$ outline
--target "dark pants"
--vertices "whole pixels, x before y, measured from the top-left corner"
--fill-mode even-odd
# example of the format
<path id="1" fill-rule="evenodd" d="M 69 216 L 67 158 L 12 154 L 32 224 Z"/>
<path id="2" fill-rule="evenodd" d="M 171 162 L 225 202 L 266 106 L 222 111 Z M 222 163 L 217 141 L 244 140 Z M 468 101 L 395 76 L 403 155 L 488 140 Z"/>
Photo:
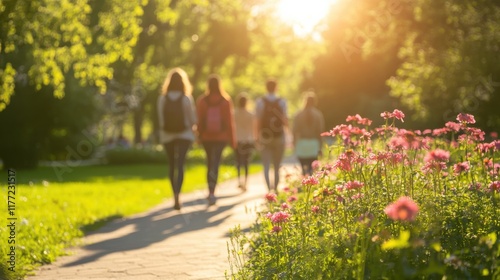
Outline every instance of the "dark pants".
<path id="1" fill-rule="evenodd" d="M 202 143 L 206 153 L 207 165 L 207 180 L 210 194 L 214 193 L 217 182 L 222 153 L 223 150 L 226 145 L 226 142 L 218 141 L 206 141 Z"/>
<path id="2" fill-rule="evenodd" d="M 312 163 L 318 158 L 299 158 L 299 161 L 301 165 L 302 170 L 302 174 L 305 176 L 306 175 L 312 175 Z"/>
<path id="3" fill-rule="evenodd" d="M 253 143 L 245 142 L 238 142 L 236 150 L 235 149 L 236 155 L 237 170 L 238 180 L 240 177 L 241 171 L 240 171 L 243 167 L 245 174 L 245 180 L 248 176 L 249 163 L 250 159 L 250 158 L 254 149 L 254 145 Z"/>
<path id="4" fill-rule="evenodd" d="M 192 141 L 187 140 L 183 139 L 175 139 L 175 140 L 168 142 L 164 144 L 164 148 L 166 151 L 169 164 L 169 177 L 172 187 L 174 194 L 179 194 L 183 183 L 184 173 L 184 168 L 186 156 L 188 150 L 191 145 Z"/>

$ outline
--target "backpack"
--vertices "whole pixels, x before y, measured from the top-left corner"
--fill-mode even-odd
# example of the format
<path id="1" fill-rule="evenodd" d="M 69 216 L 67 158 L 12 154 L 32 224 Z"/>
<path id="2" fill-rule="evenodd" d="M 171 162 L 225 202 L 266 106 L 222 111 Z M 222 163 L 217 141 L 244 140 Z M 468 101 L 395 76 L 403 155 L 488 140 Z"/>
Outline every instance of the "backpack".
<path id="1" fill-rule="evenodd" d="M 165 132 L 174 133 L 178 133 L 184 131 L 186 128 L 185 122 L 184 107 L 183 103 L 184 95 L 181 95 L 180 97 L 174 100 L 171 99 L 167 96 L 165 96 L 165 100 L 163 110 L 163 114 L 164 126 L 163 128 Z"/>
<path id="2" fill-rule="evenodd" d="M 284 131 L 283 127 L 284 121 L 283 123 L 284 116 L 283 110 L 280 105 L 281 99 L 279 98 L 273 101 L 271 101 L 266 98 L 262 98 L 264 103 L 264 107 L 262 115 L 260 121 L 261 128 L 265 134 L 269 134 L 269 136 L 282 136 Z"/>
<path id="3" fill-rule="evenodd" d="M 205 131 L 209 133 L 219 133 L 223 131 L 224 129 L 223 119 L 222 114 L 222 107 L 221 105 L 224 100 L 224 98 L 220 98 L 220 100 L 213 104 L 210 104 L 208 98 L 204 98 L 207 105 L 207 109 L 205 121 L 204 126 L 205 124 Z"/>

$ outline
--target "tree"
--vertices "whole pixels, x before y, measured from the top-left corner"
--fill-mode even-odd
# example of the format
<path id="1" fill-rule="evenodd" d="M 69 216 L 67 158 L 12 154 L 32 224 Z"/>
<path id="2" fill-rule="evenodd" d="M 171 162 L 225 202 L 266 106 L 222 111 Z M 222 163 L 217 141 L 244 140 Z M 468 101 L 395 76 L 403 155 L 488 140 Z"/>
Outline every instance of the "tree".
<path id="1" fill-rule="evenodd" d="M 396 99 L 388 97 L 389 88 L 385 81 L 394 75 L 401 62 L 396 55 L 402 43 L 398 37 L 387 38 L 386 31 L 396 28 L 395 18 L 405 13 L 400 6 L 389 5 L 388 1 L 377 2 L 371 1 L 346 1 L 342 0 L 333 5 L 330 13 L 326 20 L 326 29 L 323 33 L 325 52 L 316 59 L 314 63 L 315 67 L 312 75 L 307 81 L 306 85 L 315 89 L 318 94 L 319 108 L 324 112 L 326 124 L 331 127 L 344 122 L 347 115 L 359 114 L 378 122 L 380 112 L 386 110 L 392 110 L 398 103 Z"/>
<path id="2" fill-rule="evenodd" d="M 0 156 L 4 162 L 4 167 L 34 167 L 40 155 L 50 153 L 47 141 L 58 134 L 57 120 L 68 115 L 53 115 L 46 111 L 41 112 L 37 109 L 46 110 L 43 105 L 58 106 L 70 106 L 67 102 L 48 101 L 47 94 L 60 98 L 68 94 L 67 81 L 72 81 L 81 87 L 88 87 L 83 91 L 105 92 L 108 79 L 113 76 L 112 64 L 118 61 L 130 61 L 133 57 L 132 50 L 137 40 L 137 36 L 141 30 L 137 19 L 143 12 L 141 4 L 136 1 L 125 1 L 111 0 L 104 2 L 95 0 L 91 1 L 45 0 L 37 1 L 15 0 L 5 0 L 0 2 L 0 88 L 0 112 L 2 130 L 11 126 L 21 125 L 1 133 L 5 135 L 11 134 L 15 140 L 8 143 L 9 148 L 3 147 Z M 80 111 L 88 114 L 68 120 L 76 124 L 82 124 L 81 119 L 92 119 L 93 111 Z M 10 111 L 5 111 L 13 96 L 18 94 L 17 103 Z M 79 134 L 70 129 L 68 138 Z M 54 112 L 64 112 L 64 107 L 58 107 Z M 82 90 L 72 87 L 75 92 Z M 99 13 L 91 13 L 97 9 Z M 68 123 L 68 127 L 76 126 Z"/>
<path id="3" fill-rule="evenodd" d="M 398 70 L 396 75 L 387 82 L 391 87 L 391 94 L 399 98 L 412 109 L 416 118 L 426 119 L 428 123 L 439 124 L 455 119 L 456 115 L 461 112 L 474 113 L 479 126 L 489 130 L 500 130 L 500 113 L 497 108 L 500 103 L 500 61 L 499 53 L 500 31 L 500 4 L 495 1 L 478 0 L 468 1 L 449 0 L 445 1 L 431 1 L 423 0 L 414 2 L 413 14 L 410 18 L 413 28 L 407 34 L 404 46 L 400 49 L 400 57 L 404 62 Z"/>

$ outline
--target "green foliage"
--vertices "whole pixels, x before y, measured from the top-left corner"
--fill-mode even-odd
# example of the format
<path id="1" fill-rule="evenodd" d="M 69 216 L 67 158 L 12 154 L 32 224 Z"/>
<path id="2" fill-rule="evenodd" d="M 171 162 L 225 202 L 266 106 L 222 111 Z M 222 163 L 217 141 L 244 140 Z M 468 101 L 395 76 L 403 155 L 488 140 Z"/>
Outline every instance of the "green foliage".
<path id="1" fill-rule="evenodd" d="M 12 97 L 11 103 L 4 111 L 0 112 L 0 134 L 7 136 L 0 138 L 0 157 L 3 161 L 3 168 L 32 168 L 37 165 L 39 159 L 52 160 L 66 160 L 72 151 L 83 149 L 79 155 L 81 159 L 89 158 L 95 150 L 95 145 L 86 145 L 82 148 L 81 143 L 89 143 L 88 138 L 93 136 L 86 129 L 99 118 L 100 112 L 94 93 L 88 92 L 83 92 L 71 84 L 67 85 L 74 90 L 67 93 L 66 98 L 62 99 L 54 99 L 51 91 L 46 88 L 33 95 L 34 88 L 29 86 L 17 87 L 17 94 Z"/>
<path id="2" fill-rule="evenodd" d="M 403 61 L 395 76 L 388 81 L 392 95 L 400 98 L 405 105 L 414 110 L 415 117 L 425 118 L 436 123 L 450 120 L 459 112 L 469 112 L 475 114 L 479 125 L 490 130 L 498 130 L 500 126 L 500 116 L 492 104 L 498 104 L 499 81 L 495 79 L 500 73 L 498 54 L 498 42 L 500 38 L 500 7 L 497 2 L 477 0 L 468 2 L 449 0 L 440 2 L 430 1 L 420 1 L 408 3 L 413 12 L 410 18 L 402 19 L 402 28 L 410 27 L 410 32 L 406 31 L 404 44 L 399 52 L 399 57 Z"/>
<path id="3" fill-rule="evenodd" d="M 0 73 L 2 87 L 6 90 L 2 92 L 2 106 L 7 105 L 15 89 L 12 80 L 18 74 L 27 74 L 31 85 L 35 86 L 38 91 L 44 86 L 49 86 L 54 89 L 54 96 L 59 97 L 64 96 L 66 82 L 65 73 L 71 73 L 84 84 L 91 84 L 97 86 L 102 93 L 106 90 L 106 80 L 111 78 L 113 74 L 112 63 L 120 60 L 129 61 L 133 58 L 132 48 L 136 45 L 138 35 L 142 30 L 139 24 L 139 18 L 143 13 L 142 6 L 135 1 L 107 1 L 105 5 L 84 0 L 76 1 L 55 1 L 51 0 L 37 1 L 6 1 L 0 2 Z"/>
<path id="4" fill-rule="evenodd" d="M 249 234 L 235 228 L 228 250 L 233 272 L 228 277 L 235 279 L 494 279 L 499 275 L 500 224 L 499 215 L 500 190 L 499 155 L 500 141 L 484 140 L 484 132 L 470 125 L 473 121 L 462 118 L 457 123 L 447 123 L 445 128 L 422 132 L 395 128 L 395 120 L 401 118 L 393 116 L 383 126 L 372 128 L 363 120 L 354 118 L 352 124 L 336 126 L 329 134 L 337 140 L 330 148 L 330 152 L 312 176 L 304 177 L 291 173 L 287 175 L 286 187 L 277 194 L 267 194 L 267 204 L 257 212 L 257 219 Z"/>

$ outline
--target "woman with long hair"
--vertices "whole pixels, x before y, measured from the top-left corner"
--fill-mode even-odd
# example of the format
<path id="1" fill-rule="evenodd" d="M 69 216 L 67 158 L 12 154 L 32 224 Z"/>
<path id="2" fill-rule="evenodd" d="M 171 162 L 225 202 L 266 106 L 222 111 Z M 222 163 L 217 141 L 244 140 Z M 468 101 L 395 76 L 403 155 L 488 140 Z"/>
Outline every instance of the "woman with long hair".
<path id="1" fill-rule="evenodd" d="M 169 178 L 174 196 L 174 209 L 181 210 L 181 204 L 179 199 L 184 177 L 184 168 L 187 152 L 195 139 L 194 129 L 197 122 L 196 113 L 194 102 L 192 95 L 192 86 L 185 71 L 180 68 L 174 68 L 168 74 L 165 80 L 157 103 L 157 107 L 160 131 L 159 132 L 160 141 L 163 145 L 166 152 L 169 164 Z"/>
<path id="2" fill-rule="evenodd" d="M 206 153 L 207 167 L 207 180 L 209 192 L 208 199 L 208 204 L 213 206 L 216 202 L 215 191 L 217 182 L 222 152 L 226 145 L 228 144 L 234 148 L 236 146 L 235 137 L 235 128 L 233 112 L 233 104 L 230 96 L 226 93 L 222 87 L 220 77 L 213 74 L 208 78 L 205 94 L 201 96 L 197 99 L 196 107 L 198 119 L 198 125 L 199 139 Z"/>
<path id="3" fill-rule="evenodd" d="M 324 118 L 322 113 L 316 107 L 316 95 L 311 91 L 305 93 L 305 101 L 303 109 L 296 114 L 293 125 L 293 140 L 295 149 L 295 153 L 300 163 L 303 175 L 312 175 L 312 163 L 317 160 L 321 152 L 321 148 L 322 142 L 321 133 L 324 132 Z"/>

